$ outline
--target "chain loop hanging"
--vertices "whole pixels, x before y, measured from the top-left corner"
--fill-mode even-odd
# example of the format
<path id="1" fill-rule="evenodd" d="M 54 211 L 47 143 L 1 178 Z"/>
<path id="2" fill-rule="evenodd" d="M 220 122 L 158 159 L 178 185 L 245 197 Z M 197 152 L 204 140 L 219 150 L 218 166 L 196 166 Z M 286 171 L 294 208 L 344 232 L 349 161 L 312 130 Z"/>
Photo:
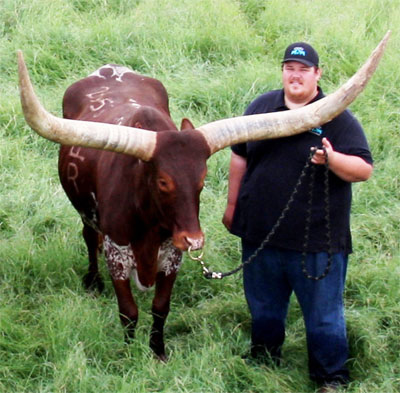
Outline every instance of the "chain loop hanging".
<path id="1" fill-rule="evenodd" d="M 326 150 L 323 146 L 321 149 L 324 150 L 325 157 L 324 186 L 325 217 L 326 233 L 328 248 L 328 259 L 327 264 L 322 274 L 318 276 L 314 276 L 308 273 L 306 265 L 307 251 L 309 236 L 311 221 L 312 207 L 313 193 L 315 181 L 315 165 L 311 167 L 310 184 L 307 213 L 302 258 L 302 271 L 306 278 L 317 281 L 326 277 L 330 270 L 332 263 L 332 245 L 331 236 L 330 219 L 329 196 L 329 168 L 328 155 Z M 313 153 L 312 151 L 310 158 L 311 161 Z"/>

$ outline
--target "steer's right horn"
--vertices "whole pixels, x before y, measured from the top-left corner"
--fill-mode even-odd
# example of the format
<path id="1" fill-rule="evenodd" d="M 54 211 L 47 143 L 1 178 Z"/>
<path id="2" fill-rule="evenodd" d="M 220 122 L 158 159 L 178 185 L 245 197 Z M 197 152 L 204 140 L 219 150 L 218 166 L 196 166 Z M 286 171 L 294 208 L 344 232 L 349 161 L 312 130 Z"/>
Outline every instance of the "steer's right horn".
<path id="1" fill-rule="evenodd" d="M 319 126 L 328 122 L 345 110 L 364 89 L 377 67 L 385 48 L 390 35 L 389 30 L 366 62 L 350 80 L 335 92 L 313 103 L 297 109 L 287 111 L 239 117 L 216 121 L 197 128 L 205 137 L 212 153 L 231 145 L 243 142 L 265 139 L 269 139 L 290 136 Z"/>
<path id="2" fill-rule="evenodd" d="M 45 110 L 35 95 L 24 60 L 22 52 L 18 50 L 18 65 L 20 89 L 21 103 L 25 118 L 32 129 L 45 138 L 64 145 L 76 145 L 129 154 L 146 161 L 152 158 L 156 143 L 156 133 L 152 131 L 104 123 L 73 120 L 56 117 Z"/>

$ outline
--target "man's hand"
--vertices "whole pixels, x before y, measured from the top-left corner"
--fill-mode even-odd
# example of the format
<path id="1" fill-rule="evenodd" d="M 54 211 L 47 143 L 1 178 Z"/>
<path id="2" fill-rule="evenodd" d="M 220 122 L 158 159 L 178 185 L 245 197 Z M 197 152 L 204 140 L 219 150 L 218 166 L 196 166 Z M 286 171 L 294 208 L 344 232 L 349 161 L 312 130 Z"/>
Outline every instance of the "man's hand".
<path id="1" fill-rule="evenodd" d="M 323 138 L 322 142 L 324 149 L 316 149 L 315 153 L 311 160 L 312 163 L 319 165 L 326 164 L 328 159 L 329 169 L 339 177 L 345 181 L 352 182 L 365 181 L 371 176 L 373 168 L 371 164 L 368 163 L 358 156 L 344 154 L 334 150 L 327 138 Z"/>
<path id="2" fill-rule="evenodd" d="M 317 149 L 313 147 L 310 150 L 315 151 L 313 156 L 311 160 L 311 162 L 318 165 L 322 165 L 326 164 L 328 157 L 328 161 L 334 151 L 332 146 L 328 140 L 329 139 L 323 137 L 322 142 L 324 149 Z"/>

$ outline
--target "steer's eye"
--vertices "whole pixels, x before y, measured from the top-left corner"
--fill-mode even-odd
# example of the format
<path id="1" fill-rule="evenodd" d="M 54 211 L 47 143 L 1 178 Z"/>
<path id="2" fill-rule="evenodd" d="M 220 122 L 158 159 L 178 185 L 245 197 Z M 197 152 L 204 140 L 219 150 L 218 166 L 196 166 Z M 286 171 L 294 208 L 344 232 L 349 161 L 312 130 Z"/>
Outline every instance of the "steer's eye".
<path id="1" fill-rule="evenodd" d="M 161 191 L 166 192 L 170 191 L 170 186 L 169 182 L 166 179 L 162 178 L 157 179 L 158 187 Z"/>

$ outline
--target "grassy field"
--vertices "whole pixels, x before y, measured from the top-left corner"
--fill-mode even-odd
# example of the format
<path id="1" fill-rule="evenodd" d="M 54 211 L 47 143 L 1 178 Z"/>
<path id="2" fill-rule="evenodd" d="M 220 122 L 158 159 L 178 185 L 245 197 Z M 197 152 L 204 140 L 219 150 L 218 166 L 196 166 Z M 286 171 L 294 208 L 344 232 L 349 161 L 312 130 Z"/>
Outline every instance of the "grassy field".
<path id="1" fill-rule="evenodd" d="M 353 393 L 394 393 L 400 391 L 400 230 L 399 166 L 400 156 L 400 3 L 396 0 L 112 0 L 0 0 L 0 392 L 69 393 L 115 392 L 228 393 L 250 392 L 277 393 L 313 392 L 317 387 L 308 379 L 304 328 L 300 310 L 294 298 L 290 310 L 282 364 L 278 369 L 244 362 L 240 356 L 247 352 L 250 341 L 250 320 L 242 289 L 241 275 L 211 282 L 203 279 L 199 265 L 186 258 L 176 284 L 165 332 L 169 363 L 163 364 L 154 359 L 148 345 L 152 292 L 136 294 L 141 313 L 135 342 L 127 347 L 124 343 L 112 286 L 103 263 L 101 269 L 106 280 L 105 292 L 97 298 L 85 292 L 80 282 L 88 266 L 79 217 L 70 205 L 60 186 L 57 171 L 57 146 L 36 136 L 24 122 L 19 102 L 16 69 L 16 49 L 22 49 L 38 95 L 51 112 L 60 116 L 62 94 L 69 85 L 107 63 L 119 63 L 162 81 L 168 90 L 173 119 L 178 123 L 183 116 L 189 117 L 197 126 L 221 118 L 240 115 L 251 100 L 265 90 L 281 87 L 280 62 L 285 47 L 292 41 L 307 40 L 319 51 L 323 70 L 322 87 L 328 94 L 350 77 L 364 61 L 389 28 L 393 35 L 380 66 L 366 90 L 351 108 L 363 125 L 375 159 L 375 173 L 367 183 L 355 184 L 352 223 L 355 253 L 351 257 L 346 294 L 347 321 L 351 353 L 349 366 L 353 380 L 347 391 Z M 210 157 L 208 176 L 201 203 L 201 223 L 206 234 L 205 261 L 215 270 L 230 270 L 240 262 L 240 240 L 228 234 L 221 223 L 226 198 L 229 148 Z"/>

